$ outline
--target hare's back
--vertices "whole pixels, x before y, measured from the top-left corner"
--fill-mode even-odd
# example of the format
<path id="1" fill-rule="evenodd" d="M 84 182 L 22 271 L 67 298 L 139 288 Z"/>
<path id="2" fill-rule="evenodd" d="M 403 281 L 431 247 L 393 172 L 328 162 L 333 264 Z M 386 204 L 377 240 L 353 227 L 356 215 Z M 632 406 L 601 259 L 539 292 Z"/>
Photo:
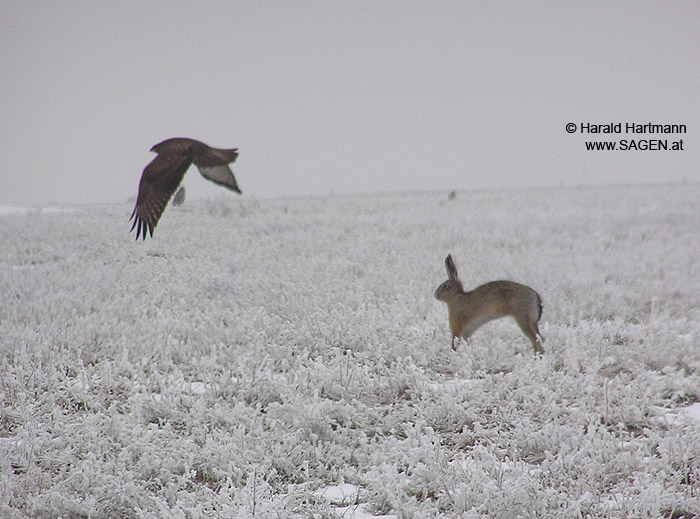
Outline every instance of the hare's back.
<path id="1" fill-rule="evenodd" d="M 510 281 L 494 281 L 479 286 L 471 291 L 472 297 L 494 306 L 498 307 L 505 306 L 504 310 L 514 307 L 539 307 L 541 303 L 540 297 L 535 290 L 525 285 Z"/>

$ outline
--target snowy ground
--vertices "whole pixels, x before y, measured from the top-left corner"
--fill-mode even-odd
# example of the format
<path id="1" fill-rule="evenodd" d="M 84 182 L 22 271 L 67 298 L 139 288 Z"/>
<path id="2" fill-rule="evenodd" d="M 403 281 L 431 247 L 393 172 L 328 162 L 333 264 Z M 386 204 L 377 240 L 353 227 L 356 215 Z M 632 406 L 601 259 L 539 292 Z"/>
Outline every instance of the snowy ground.
<path id="1" fill-rule="evenodd" d="M 73 212 L 3 211 L 0 221 L 0 518 L 270 517 L 328 518 L 491 517 L 692 517 L 700 511 L 700 185 L 462 193 L 450 202 L 445 194 L 264 200 L 229 197 L 167 209 L 153 239 L 136 243 L 128 233 L 131 205 L 87 206 Z M 445 278 L 443 259 L 451 251 L 467 284 L 506 277 L 533 286 L 544 298 L 545 355 L 538 360 L 514 324 L 504 319 L 487 325 L 454 353 L 451 349 L 445 308 L 431 293 Z"/>
<path id="2" fill-rule="evenodd" d="M 78 208 L 72 207 L 49 206 L 43 207 L 32 207 L 10 206 L 0 206 L 0 216 L 17 215 L 23 215 L 35 213 L 69 213 L 78 212 Z"/>

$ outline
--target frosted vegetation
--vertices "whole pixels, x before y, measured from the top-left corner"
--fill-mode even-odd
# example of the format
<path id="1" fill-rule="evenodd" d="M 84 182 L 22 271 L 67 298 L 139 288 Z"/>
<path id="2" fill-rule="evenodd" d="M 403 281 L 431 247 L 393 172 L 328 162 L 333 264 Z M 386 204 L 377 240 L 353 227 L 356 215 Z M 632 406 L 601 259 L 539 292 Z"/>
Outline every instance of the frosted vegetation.
<path id="1" fill-rule="evenodd" d="M 399 518 L 426 517 L 689 518 L 700 512 L 700 422 L 689 411 L 700 398 L 700 185 L 460 193 L 450 202 L 446 194 L 263 200 L 228 197 L 168 208 L 153 238 L 139 243 L 128 233 L 131 205 L 87 206 L 76 212 L 9 214 L 0 217 L 0 517 L 7 518 L 358 518 L 370 513 Z M 452 352 L 445 305 L 433 299 L 432 292 L 446 277 L 443 260 L 451 251 L 466 286 L 506 277 L 532 286 L 542 295 L 545 307 L 541 325 L 546 353 L 540 360 L 512 320 L 494 321 Z"/>

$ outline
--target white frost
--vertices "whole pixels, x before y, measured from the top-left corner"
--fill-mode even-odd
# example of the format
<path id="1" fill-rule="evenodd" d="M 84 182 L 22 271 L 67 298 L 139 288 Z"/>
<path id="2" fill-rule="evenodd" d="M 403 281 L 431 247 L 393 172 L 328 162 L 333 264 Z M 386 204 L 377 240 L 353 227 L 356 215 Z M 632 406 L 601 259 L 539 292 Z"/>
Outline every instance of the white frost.
<path id="1" fill-rule="evenodd" d="M 685 408 L 682 408 L 679 410 L 689 418 L 695 420 L 700 421 L 700 402 L 696 402 Z"/>
<path id="2" fill-rule="evenodd" d="M 397 519 L 395 515 L 391 514 L 385 515 L 374 515 L 367 511 L 364 504 L 358 504 L 359 490 L 355 485 L 344 483 L 343 484 L 330 486 L 320 489 L 315 492 L 316 495 L 326 500 L 335 507 L 335 511 L 339 517 L 357 519 Z"/>
<path id="3" fill-rule="evenodd" d="M 327 500 L 332 504 L 337 505 L 347 505 L 353 503 L 357 500 L 358 493 L 358 489 L 355 485 L 344 483 L 343 484 L 331 486 L 319 489 L 315 494 Z"/>

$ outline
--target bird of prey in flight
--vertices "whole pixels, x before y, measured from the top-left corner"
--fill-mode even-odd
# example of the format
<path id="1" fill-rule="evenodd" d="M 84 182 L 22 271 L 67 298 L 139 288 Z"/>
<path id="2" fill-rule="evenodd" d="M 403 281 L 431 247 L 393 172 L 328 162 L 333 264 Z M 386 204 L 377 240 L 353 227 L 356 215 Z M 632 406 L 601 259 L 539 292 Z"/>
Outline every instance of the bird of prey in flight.
<path id="1" fill-rule="evenodd" d="M 191 138 L 171 138 L 153 146 L 150 151 L 157 153 L 156 157 L 146 166 L 141 176 L 136 204 L 131 216 L 133 223 L 130 231 L 137 230 L 136 237 L 145 239 L 147 231 L 151 237 L 156 226 L 170 199 L 177 189 L 190 165 L 194 163 L 204 178 L 240 194 L 234 175 L 228 165 L 236 160 L 238 154 L 237 149 L 216 149 Z"/>

